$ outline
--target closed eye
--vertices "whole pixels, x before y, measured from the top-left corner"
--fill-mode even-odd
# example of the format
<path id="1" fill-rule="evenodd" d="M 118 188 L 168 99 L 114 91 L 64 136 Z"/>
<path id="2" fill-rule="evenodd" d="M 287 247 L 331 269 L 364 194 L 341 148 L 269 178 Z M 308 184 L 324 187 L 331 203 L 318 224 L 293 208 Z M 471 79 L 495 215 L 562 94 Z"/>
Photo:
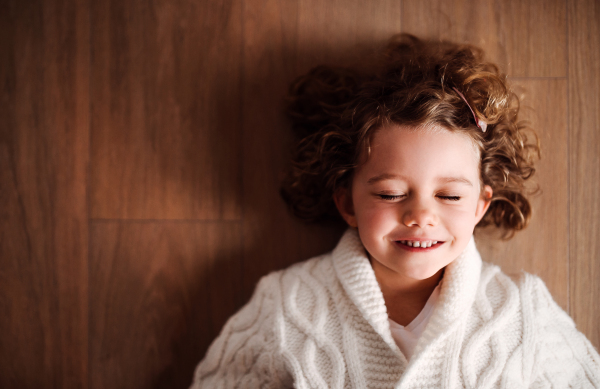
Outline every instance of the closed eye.
<path id="1" fill-rule="evenodd" d="M 394 195 L 378 194 L 377 196 L 383 200 L 396 200 L 401 198 L 403 196 L 401 195 Z"/>
<path id="2" fill-rule="evenodd" d="M 440 198 L 444 200 L 456 201 L 460 200 L 461 197 L 459 196 L 437 196 Z"/>

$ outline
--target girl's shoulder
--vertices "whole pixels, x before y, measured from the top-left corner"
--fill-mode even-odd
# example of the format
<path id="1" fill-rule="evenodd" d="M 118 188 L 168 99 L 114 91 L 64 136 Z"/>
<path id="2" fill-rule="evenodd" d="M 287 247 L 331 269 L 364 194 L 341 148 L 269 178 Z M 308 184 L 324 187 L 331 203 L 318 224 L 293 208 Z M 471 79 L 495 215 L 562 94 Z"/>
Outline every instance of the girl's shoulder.
<path id="1" fill-rule="evenodd" d="M 572 323 L 571 319 L 554 300 L 545 283 L 539 276 L 524 271 L 508 274 L 503 272 L 500 267 L 494 264 L 483 262 L 482 267 L 479 290 L 476 298 L 489 300 L 494 305 L 509 311 L 511 305 L 518 306 L 521 313 L 538 315 L 543 311 L 549 310 L 555 313 L 560 311 L 565 317 L 560 319 Z"/>
<path id="2" fill-rule="evenodd" d="M 477 353 L 473 351 L 484 344 L 494 350 L 497 359 L 502 355 L 509 356 L 505 363 L 505 368 L 510 379 L 512 372 L 520 372 L 520 377 L 535 387 L 600 387 L 600 356 L 586 337 L 578 331 L 574 322 L 553 298 L 545 284 L 540 277 L 523 271 L 517 274 L 508 275 L 495 265 L 483 261 L 476 295 L 471 308 L 466 318 L 464 337 L 465 341 L 463 357 L 470 361 Z"/>
<path id="3" fill-rule="evenodd" d="M 328 252 L 297 263 L 295 263 L 284 269 L 272 272 L 266 275 L 260 280 L 255 293 L 267 293 L 273 296 L 284 301 L 288 301 L 292 296 L 295 300 L 302 301 L 307 301 L 331 295 L 331 289 L 338 283 L 332 259 L 332 253 Z"/>
<path id="4" fill-rule="evenodd" d="M 555 301 L 543 280 L 538 276 L 522 271 L 517 274 L 506 274 L 497 266 L 483 262 L 480 284 L 474 305 L 474 311 L 479 315 L 487 317 L 489 321 L 503 322 L 506 328 L 516 325 L 519 329 L 520 337 L 540 349 L 568 350 L 576 355 L 579 351 L 595 360 L 596 365 L 600 362 L 598 355 L 584 335 L 577 330 L 575 322 L 563 308 Z M 580 351 L 573 350 L 574 345 L 579 345 Z M 567 348 L 566 343 L 571 343 Z"/>

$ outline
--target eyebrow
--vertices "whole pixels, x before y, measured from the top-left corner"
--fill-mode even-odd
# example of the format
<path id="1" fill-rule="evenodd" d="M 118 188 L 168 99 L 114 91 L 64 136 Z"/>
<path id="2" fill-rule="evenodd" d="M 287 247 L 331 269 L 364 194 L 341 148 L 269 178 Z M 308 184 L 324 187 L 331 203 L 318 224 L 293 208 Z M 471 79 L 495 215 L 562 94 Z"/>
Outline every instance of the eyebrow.
<path id="1" fill-rule="evenodd" d="M 472 182 L 466 178 L 462 177 L 442 177 L 438 179 L 445 183 L 462 183 L 468 185 L 472 187 L 474 186 Z"/>
<path id="2" fill-rule="evenodd" d="M 388 173 L 384 173 L 377 176 L 370 178 L 367 182 L 367 184 L 371 184 L 382 181 L 387 180 L 398 179 L 402 179 L 405 177 L 397 175 Z"/>
<path id="3" fill-rule="evenodd" d="M 406 179 L 402 176 L 388 173 L 384 173 L 371 178 L 367 182 L 367 184 L 373 184 L 382 181 L 386 180 L 401 179 L 399 180 Z M 460 177 L 439 177 L 438 180 L 444 183 L 460 183 L 468 185 L 472 187 L 474 186 L 472 182 L 466 178 L 458 176 Z"/>

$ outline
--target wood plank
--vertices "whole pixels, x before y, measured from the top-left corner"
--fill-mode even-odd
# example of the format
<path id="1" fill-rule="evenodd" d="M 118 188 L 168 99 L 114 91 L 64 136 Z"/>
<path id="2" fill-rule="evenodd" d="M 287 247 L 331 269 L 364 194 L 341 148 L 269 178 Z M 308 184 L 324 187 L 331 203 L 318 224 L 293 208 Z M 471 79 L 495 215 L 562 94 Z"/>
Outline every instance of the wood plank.
<path id="1" fill-rule="evenodd" d="M 240 199 L 241 73 L 241 0 L 219 2 L 183 0 L 174 1 L 107 0 L 92 3 L 92 44 L 93 48 L 91 76 L 93 106 L 92 110 L 93 120 L 91 146 L 91 213 L 93 218 L 234 220 L 240 218 Z"/>
<path id="2" fill-rule="evenodd" d="M 536 166 L 536 172 L 533 179 L 539 186 L 541 192 L 531 198 L 534 211 L 530 225 L 523 231 L 517 233 L 514 238 L 508 241 L 503 241 L 498 238 L 498 234 L 476 233 L 478 247 L 484 260 L 498 264 L 506 273 L 515 274 L 523 270 L 530 273 L 539 275 L 545 282 L 557 303 L 567 310 L 568 306 L 568 258 L 569 252 L 568 231 L 568 162 L 567 107 L 567 82 L 563 79 L 537 80 L 521 80 L 516 80 L 514 89 L 524 96 L 520 119 L 529 121 L 538 134 L 542 149 L 542 158 Z"/>
<path id="3" fill-rule="evenodd" d="M 570 312 L 578 327 L 599 350 L 600 348 L 600 303 L 600 245 L 600 113 L 598 109 L 600 105 L 600 70 L 598 66 L 600 59 L 600 4 L 593 0 L 568 1 L 569 29 L 569 126 L 570 220 Z"/>
<path id="4" fill-rule="evenodd" d="M 92 388 L 187 388 L 192 381 L 194 367 L 202 359 L 207 348 L 220 331 L 225 322 L 241 305 L 241 227 L 239 222 L 164 222 L 94 222 L 91 227 L 90 294 L 90 380 Z"/>
<path id="5" fill-rule="evenodd" d="M 398 1 L 384 0 L 365 1 L 357 0 L 337 0 L 325 2 L 317 0 L 298 0 L 296 35 L 294 40 L 296 70 L 290 76 L 296 76 L 317 65 L 324 63 L 329 63 L 341 65 L 360 65 L 369 60 L 369 56 L 373 54 L 379 54 L 377 50 L 393 35 L 401 32 L 402 8 L 402 3 Z"/>
<path id="6" fill-rule="evenodd" d="M 52 1 L 4 2 L 0 8 L 0 101 L 0 243 L 0 373 L 0 388 L 87 388 L 88 339 L 87 334 L 87 246 L 88 242 L 86 190 L 85 185 L 88 160 L 89 110 L 89 10 L 87 2 L 63 0 Z"/>
<path id="7" fill-rule="evenodd" d="M 306 225 L 294 219 L 289 213 L 279 195 L 279 189 L 283 169 L 289 158 L 289 146 L 292 138 L 291 129 L 283 114 L 283 99 L 292 80 L 312 67 L 325 63 L 346 65 L 369 57 L 374 47 L 400 31 L 400 1 L 330 1 L 248 0 L 244 20 L 244 98 L 243 121 L 244 168 L 243 172 L 244 244 L 245 293 L 248 297 L 259 278 L 270 271 L 327 251 L 335 245 L 341 233 L 340 228 Z"/>
<path id="8" fill-rule="evenodd" d="M 469 1 L 461 0 L 404 0 L 404 9 L 402 23 L 403 31 L 422 36 L 472 43 L 485 49 L 488 58 L 499 64 L 510 76 L 545 77 L 566 77 L 566 34 L 565 1 L 561 0 L 540 1 L 496 0 Z"/>

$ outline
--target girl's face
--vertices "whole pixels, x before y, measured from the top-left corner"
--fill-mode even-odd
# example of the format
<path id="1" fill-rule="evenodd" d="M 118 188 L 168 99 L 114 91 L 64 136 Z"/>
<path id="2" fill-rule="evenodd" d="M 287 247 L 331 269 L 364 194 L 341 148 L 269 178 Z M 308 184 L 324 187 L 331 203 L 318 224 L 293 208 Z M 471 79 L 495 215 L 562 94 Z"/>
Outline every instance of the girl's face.
<path id="1" fill-rule="evenodd" d="M 488 207 L 492 192 L 489 186 L 482 187 L 480 183 L 479 164 L 479 154 L 468 135 L 447 130 L 442 127 L 419 128 L 391 125 L 378 130 L 371 141 L 371 153 L 367 160 L 354 171 L 350 197 L 344 189 L 335 194 L 335 199 L 339 210 L 350 226 L 357 227 L 362 243 L 370 255 L 374 267 L 392 275 L 415 280 L 423 280 L 433 276 L 460 255 L 470 240 L 475 226 L 483 216 Z"/>

